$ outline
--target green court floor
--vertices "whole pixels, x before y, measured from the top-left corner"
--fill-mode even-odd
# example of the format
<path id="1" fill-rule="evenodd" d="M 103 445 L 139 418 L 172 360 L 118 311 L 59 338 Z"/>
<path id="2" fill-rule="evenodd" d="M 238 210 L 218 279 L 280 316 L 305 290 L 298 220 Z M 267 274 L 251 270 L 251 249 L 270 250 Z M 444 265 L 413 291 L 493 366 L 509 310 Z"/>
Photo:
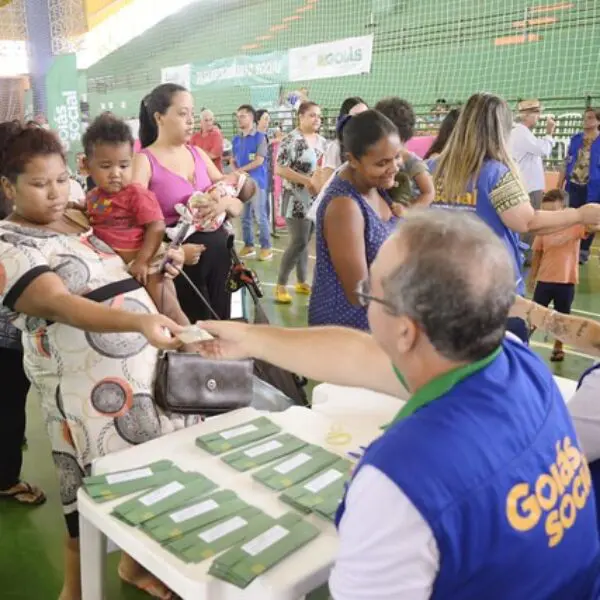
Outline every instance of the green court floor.
<path id="1" fill-rule="evenodd" d="M 41 486 L 48 494 L 48 501 L 44 506 L 32 509 L 5 502 L 0 503 L 0 600 L 56 600 L 62 580 L 62 545 L 64 530 L 58 489 L 48 441 L 38 406 L 28 406 L 28 435 L 29 446 L 25 453 L 23 478 Z M 284 307 L 277 306 L 272 302 L 273 288 L 282 252 L 286 240 L 284 236 L 275 241 L 275 259 L 269 263 L 252 262 L 263 282 L 265 293 L 264 306 L 273 323 L 289 326 L 301 326 L 306 324 L 307 302 L 306 297 L 296 297 L 293 305 Z M 597 254 L 587 266 L 581 268 L 581 280 L 575 302 L 576 313 L 596 319 L 600 318 L 600 267 Z M 109 583 L 107 600 L 141 600 L 148 596 L 121 584 L 116 577 L 116 555 L 112 555 L 109 561 Z M 565 362 L 551 367 L 555 373 L 574 379 L 593 362 L 592 357 L 568 349 Z M 552 342 L 536 334 L 533 344 L 534 349 L 547 359 Z M 310 251 L 313 258 L 310 262 L 314 266 L 314 251 Z M 322 592 L 314 597 L 325 597 Z M 295 283 L 292 276 L 291 284 Z"/>

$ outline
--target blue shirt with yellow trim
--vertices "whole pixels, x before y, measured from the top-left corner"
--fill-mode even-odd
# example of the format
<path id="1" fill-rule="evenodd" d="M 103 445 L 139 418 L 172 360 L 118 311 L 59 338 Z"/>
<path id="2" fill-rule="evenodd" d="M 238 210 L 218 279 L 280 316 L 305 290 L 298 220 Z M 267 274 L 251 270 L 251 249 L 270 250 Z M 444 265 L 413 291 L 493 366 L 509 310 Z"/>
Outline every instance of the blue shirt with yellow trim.
<path id="1" fill-rule="evenodd" d="M 454 372 L 427 385 L 428 402 L 418 404 L 416 411 L 396 421 L 367 450 L 355 473 L 368 463 L 382 472 L 403 491 L 431 527 L 440 553 L 440 567 L 431 598 L 443 600 L 515 600 L 550 599 L 573 600 L 597 598 L 600 581 L 600 545 L 590 473 L 561 394 L 545 364 L 523 344 L 506 339 L 499 354 L 489 362 L 482 361 L 479 369 L 466 368 L 462 378 Z M 338 516 L 338 523 L 346 509 L 342 503 Z"/>

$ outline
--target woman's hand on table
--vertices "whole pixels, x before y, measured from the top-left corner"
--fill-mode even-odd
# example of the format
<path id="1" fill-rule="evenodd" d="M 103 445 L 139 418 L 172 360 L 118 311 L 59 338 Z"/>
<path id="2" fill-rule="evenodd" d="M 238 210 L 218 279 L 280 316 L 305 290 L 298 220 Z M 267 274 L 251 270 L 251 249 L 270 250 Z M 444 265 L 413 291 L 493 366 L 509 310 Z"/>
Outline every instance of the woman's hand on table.
<path id="1" fill-rule="evenodd" d="M 185 263 L 186 257 L 184 250 L 180 247 L 176 248 L 169 248 L 167 255 L 171 262 L 167 262 L 165 266 L 165 277 L 172 279 L 178 276 L 180 271 Z"/>
<path id="2" fill-rule="evenodd" d="M 253 356 L 252 350 L 253 344 L 251 340 L 254 326 L 243 323 L 239 323 L 228 321 L 204 321 L 196 324 L 217 339 L 202 342 L 198 344 L 199 348 L 199 353 L 206 358 L 229 360 L 236 360 L 250 358 Z"/>
<path id="3" fill-rule="evenodd" d="M 182 344 L 175 336 L 183 330 L 182 327 L 164 315 L 156 314 L 150 315 L 147 314 L 143 315 L 136 315 L 138 322 L 136 330 L 144 336 L 152 346 L 164 350 L 174 350 L 179 348 Z"/>

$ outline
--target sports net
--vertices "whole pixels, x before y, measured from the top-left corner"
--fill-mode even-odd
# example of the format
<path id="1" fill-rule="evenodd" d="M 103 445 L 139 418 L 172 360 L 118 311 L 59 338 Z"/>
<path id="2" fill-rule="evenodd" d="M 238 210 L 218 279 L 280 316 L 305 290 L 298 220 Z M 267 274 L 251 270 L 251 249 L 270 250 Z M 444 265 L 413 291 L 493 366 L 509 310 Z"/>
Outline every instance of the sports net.
<path id="1" fill-rule="evenodd" d="M 91 112 L 105 106 L 126 114 L 133 112 L 141 96 L 161 81 L 161 69 L 193 62 L 202 63 L 243 55 L 258 56 L 319 43 L 373 35 L 372 63 L 368 74 L 312 79 L 278 81 L 283 96 L 303 87 L 325 107 L 335 109 L 345 96 L 358 94 L 371 101 L 392 93 L 409 99 L 422 112 L 428 111 L 439 98 L 452 105 L 464 101 L 474 90 L 496 91 L 512 101 L 526 97 L 543 98 L 549 109 L 580 111 L 589 96 L 591 101 L 600 99 L 597 67 L 600 57 L 600 3 L 596 0 L 575 0 L 568 2 L 525 0 L 456 0 L 452 2 L 426 0 L 195 0 L 87 70 Z M 202 85 L 195 92 L 200 105 L 213 107 L 217 113 L 225 114 L 261 95 L 254 85 Z M 136 11 L 143 12 L 150 3 L 138 1 Z M 350 53 L 352 43 L 340 48 Z M 266 97 L 274 91 L 261 90 Z"/>

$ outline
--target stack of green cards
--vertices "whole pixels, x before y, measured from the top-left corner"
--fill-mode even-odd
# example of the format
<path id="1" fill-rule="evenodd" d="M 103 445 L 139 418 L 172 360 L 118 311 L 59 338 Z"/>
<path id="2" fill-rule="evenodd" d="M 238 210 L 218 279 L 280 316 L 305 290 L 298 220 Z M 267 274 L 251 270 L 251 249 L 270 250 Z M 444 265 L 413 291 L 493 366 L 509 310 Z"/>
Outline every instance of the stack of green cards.
<path id="1" fill-rule="evenodd" d="M 330 522 L 334 523 L 338 508 L 345 492 L 345 485 L 344 488 L 339 491 L 339 495 L 334 495 L 329 497 L 323 502 L 319 504 L 313 509 L 314 513 Z"/>
<path id="2" fill-rule="evenodd" d="M 318 446 L 309 444 L 305 446 L 297 453 L 273 465 L 255 472 L 252 476 L 256 479 L 272 489 L 279 491 L 290 487 L 306 479 L 319 472 L 330 465 L 339 460 L 339 456 L 333 454 Z"/>
<path id="3" fill-rule="evenodd" d="M 333 499 L 338 503 L 344 492 L 346 482 L 350 477 L 351 462 L 340 458 L 338 461 L 332 464 L 324 471 L 311 478 L 288 489 L 281 494 L 280 499 L 284 502 L 303 512 L 308 513 L 318 509 L 319 506 Z"/>
<path id="4" fill-rule="evenodd" d="M 163 514 L 142 524 L 142 529 L 152 538 L 163 544 L 181 537 L 185 534 L 202 528 L 231 515 L 237 514 L 249 506 L 232 491 L 228 490 L 221 490 L 167 513 Z"/>
<path id="5" fill-rule="evenodd" d="M 245 471 L 255 467 L 263 465 L 296 451 L 306 446 L 308 443 L 288 433 L 284 434 L 237 452 L 229 453 L 221 459 L 238 471 Z"/>
<path id="6" fill-rule="evenodd" d="M 115 507 L 113 514 L 122 520 L 132 525 L 137 526 L 166 512 L 174 510 L 211 491 L 218 487 L 214 483 L 199 473 L 184 472 L 167 483 Z"/>
<path id="7" fill-rule="evenodd" d="M 196 445 L 212 454 L 219 454 L 234 449 L 238 448 L 280 432 L 281 428 L 265 417 L 261 417 L 235 427 L 201 436 L 196 439 Z"/>
<path id="8" fill-rule="evenodd" d="M 173 480 L 183 472 L 170 461 L 162 460 L 148 465 L 144 467 L 102 475 L 87 477 L 82 481 L 87 492 L 96 502 L 103 502 L 111 500 L 136 492 L 156 487 Z"/>
<path id="9" fill-rule="evenodd" d="M 238 587 L 245 588 L 258 576 L 274 566 L 286 557 L 305 545 L 319 534 L 319 530 L 314 526 L 302 520 L 300 516 L 294 513 L 287 513 L 280 518 L 267 524 L 256 536 L 248 538 L 242 543 L 235 546 L 214 560 L 210 568 L 209 573 Z"/>
<path id="10" fill-rule="evenodd" d="M 234 515 L 196 531 L 187 534 L 181 538 L 170 542 L 165 548 L 186 562 L 197 563 L 212 557 L 220 552 L 255 536 L 266 529 L 274 520 L 255 507 L 247 507 Z"/>

